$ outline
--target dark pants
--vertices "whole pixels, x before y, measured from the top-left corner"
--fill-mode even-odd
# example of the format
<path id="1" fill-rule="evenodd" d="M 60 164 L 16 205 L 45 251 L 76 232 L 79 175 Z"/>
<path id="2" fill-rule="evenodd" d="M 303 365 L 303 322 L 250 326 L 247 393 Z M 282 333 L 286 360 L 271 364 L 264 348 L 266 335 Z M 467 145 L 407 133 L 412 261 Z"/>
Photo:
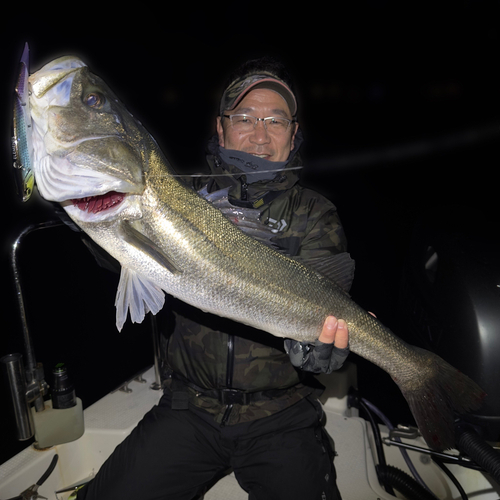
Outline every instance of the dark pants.
<path id="1" fill-rule="evenodd" d="M 165 394 L 158 405 L 148 413 L 123 443 L 119 445 L 91 482 L 78 493 L 78 500 L 193 500 L 216 478 L 232 467 L 239 483 L 252 500 L 316 500 L 340 499 L 333 462 L 333 454 L 325 432 L 319 421 L 319 403 L 306 399 L 274 415 L 246 423 L 223 427 L 215 423 L 210 416 L 198 410 L 171 410 L 170 396 Z"/>

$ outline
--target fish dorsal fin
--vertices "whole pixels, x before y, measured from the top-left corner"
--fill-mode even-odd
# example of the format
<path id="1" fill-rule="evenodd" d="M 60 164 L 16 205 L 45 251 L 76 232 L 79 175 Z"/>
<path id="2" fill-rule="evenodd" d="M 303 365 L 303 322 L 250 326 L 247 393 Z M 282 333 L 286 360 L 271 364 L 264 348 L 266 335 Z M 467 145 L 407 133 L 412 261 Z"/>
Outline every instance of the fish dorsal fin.
<path id="1" fill-rule="evenodd" d="M 135 323 L 141 323 L 147 313 L 157 314 L 163 307 L 165 300 L 164 292 L 157 286 L 134 271 L 126 267 L 122 267 L 115 303 L 116 309 L 116 326 L 120 332 L 127 318 L 128 311 L 130 311 L 131 321 Z"/>

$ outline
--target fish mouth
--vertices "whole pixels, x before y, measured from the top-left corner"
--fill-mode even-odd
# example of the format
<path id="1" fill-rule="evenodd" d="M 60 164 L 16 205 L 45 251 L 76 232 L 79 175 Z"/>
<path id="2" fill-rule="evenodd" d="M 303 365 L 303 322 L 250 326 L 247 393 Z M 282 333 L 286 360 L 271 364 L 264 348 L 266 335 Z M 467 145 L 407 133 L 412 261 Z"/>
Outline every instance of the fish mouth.
<path id="1" fill-rule="evenodd" d="M 62 207 L 77 224 L 83 223 L 88 224 L 97 224 L 105 222 L 111 222 L 122 220 L 136 220 L 142 218 L 142 208 L 141 195 L 132 193 L 127 193 L 115 191 L 110 191 L 103 194 L 98 194 L 77 198 L 71 198 L 61 202 Z"/>
<path id="2" fill-rule="evenodd" d="M 82 211 L 91 214 L 97 214 L 106 211 L 119 204 L 121 204 L 127 194 L 113 191 L 100 195 L 98 195 L 75 199 L 71 199 L 71 203 L 76 207 Z"/>

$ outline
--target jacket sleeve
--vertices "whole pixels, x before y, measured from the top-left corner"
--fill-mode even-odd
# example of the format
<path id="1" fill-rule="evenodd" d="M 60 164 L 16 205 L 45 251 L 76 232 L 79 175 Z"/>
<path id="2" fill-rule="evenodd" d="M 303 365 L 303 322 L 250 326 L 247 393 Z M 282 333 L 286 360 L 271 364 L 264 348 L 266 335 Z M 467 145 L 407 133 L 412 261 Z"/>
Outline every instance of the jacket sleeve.
<path id="1" fill-rule="evenodd" d="M 347 241 L 336 207 L 328 200 L 318 195 L 312 196 L 307 206 L 307 229 L 297 249 L 297 257 L 306 262 L 331 262 L 334 257 L 347 251 Z M 317 340 L 313 343 L 304 343 L 290 339 L 285 339 L 285 349 L 289 356 L 292 364 L 297 368 L 314 373 L 328 373 L 341 368 L 349 353 L 349 347 L 340 349 L 331 344 L 326 344 Z M 349 282 L 346 288 L 351 288 Z"/>
<path id="2" fill-rule="evenodd" d="M 311 208 L 308 219 L 306 232 L 300 244 L 298 253 L 297 255 L 305 259 L 325 257 L 347 251 L 347 242 L 344 230 L 335 206 L 328 201 L 316 200 Z"/>

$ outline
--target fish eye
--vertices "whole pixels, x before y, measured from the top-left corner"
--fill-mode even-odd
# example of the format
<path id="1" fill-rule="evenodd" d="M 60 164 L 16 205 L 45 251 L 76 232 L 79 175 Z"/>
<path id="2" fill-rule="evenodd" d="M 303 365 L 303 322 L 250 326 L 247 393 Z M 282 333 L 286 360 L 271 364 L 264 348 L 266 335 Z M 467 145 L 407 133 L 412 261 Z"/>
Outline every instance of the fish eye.
<path id="1" fill-rule="evenodd" d="M 88 94 L 87 94 L 84 99 L 84 103 L 88 106 L 92 108 L 99 109 L 105 104 L 105 97 L 101 94 L 97 92 L 92 92 Z"/>

